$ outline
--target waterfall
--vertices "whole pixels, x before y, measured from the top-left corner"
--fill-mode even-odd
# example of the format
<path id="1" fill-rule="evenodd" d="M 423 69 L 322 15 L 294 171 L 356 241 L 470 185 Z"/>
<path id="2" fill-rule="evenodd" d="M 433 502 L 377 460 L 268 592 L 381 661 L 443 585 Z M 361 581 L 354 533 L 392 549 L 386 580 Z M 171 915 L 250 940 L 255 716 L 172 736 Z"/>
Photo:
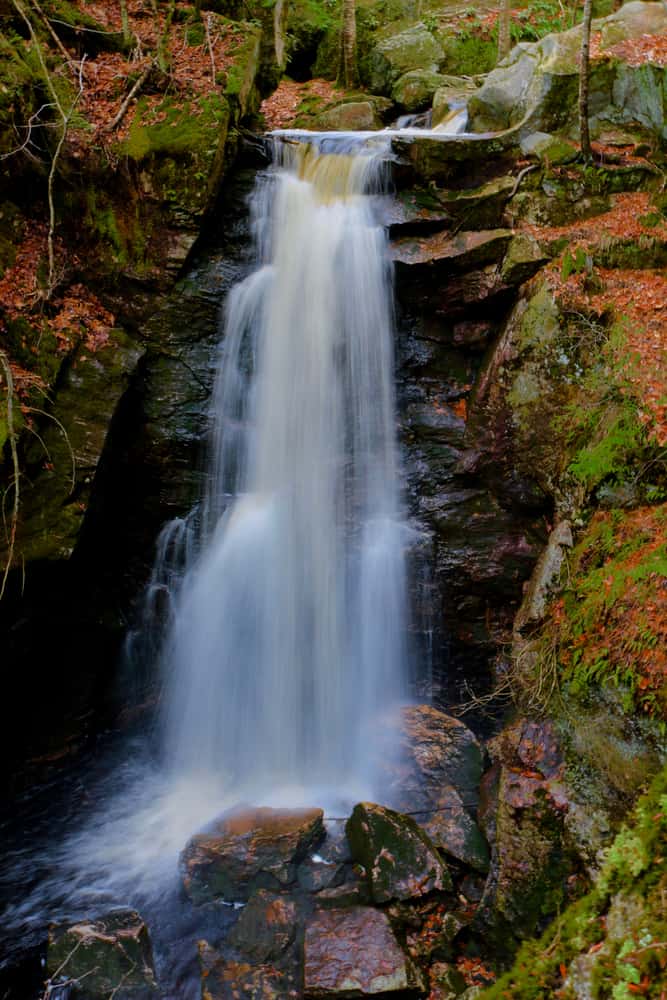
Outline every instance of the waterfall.
<path id="1" fill-rule="evenodd" d="M 177 776 L 216 776 L 226 789 L 265 797 L 275 791 L 336 789 L 368 794 L 373 786 L 372 762 L 382 715 L 405 696 L 405 589 L 403 555 L 407 529 L 402 521 L 395 423 L 391 283 L 384 232 L 373 219 L 373 193 L 381 182 L 382 156 L 369 150 L 325 152 L 321 146 L 279 142 L 274 168 L 259 179 L 252 200 L 258 266 L 228 297 L 213 403 L 210 466 L 196 550 L 182 577 L 162 654 L 165 673 L 163 732 L 169 766 Z"/>

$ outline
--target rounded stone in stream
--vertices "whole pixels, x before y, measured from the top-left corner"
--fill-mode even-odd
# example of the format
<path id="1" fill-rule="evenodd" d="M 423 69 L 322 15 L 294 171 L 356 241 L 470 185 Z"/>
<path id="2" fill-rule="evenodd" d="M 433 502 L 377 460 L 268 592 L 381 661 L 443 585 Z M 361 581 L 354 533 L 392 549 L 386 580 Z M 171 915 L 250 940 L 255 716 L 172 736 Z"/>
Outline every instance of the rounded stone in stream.
<path id="1" fill-rule="evenodd" d="M 360 906 L 342 910 L 319 911 L 310 918 L 306 926 L 304 949 L 304 993 L 306 998 L 351 998 L 422 989 L 418 974 L 397 943 L 386 914 L 373 908 Z"/>
<path id="2" fill-rule="evenodd" d="M 193 836 L 181 854 L 180 862 L 185 892 L 196 905 L 220 898 L 229 901 L 246 901 L 259 888 L 278 889 L 296 882 L 298 864 L 324 837 L 323 811 L 319 809 L 292 809 L 246 808 L 223 815 L 206 830 Z"/>
<path id="3" fill-rule="evenodd" d="M 435 890 L 447 890 L 452 888 L 451 877 L 435 846 L 426 833 L 413 819 L 376 804 L 367 802 L 357 804 L 345 828 L 354 859 L 364 866 L 374 902 L 381 904 L 394 899 L 404 900 L 420 896 Z"/>
<path id="4" fill-rule="evenodd" d="M 151 943 L 147 928 L 141 916 L 134 910 L 120 909 L 91 920 L 83 921 L 68 927 L 54 927 L 50 928 L 47 956 L 47 973 L 53 987 L 62 981 L 68 981 L 74 986 L 77 1000 L 107 1000 L 112 995 L 117 1000 L 155 1000 L 158 994 L 154 971 Z"/>

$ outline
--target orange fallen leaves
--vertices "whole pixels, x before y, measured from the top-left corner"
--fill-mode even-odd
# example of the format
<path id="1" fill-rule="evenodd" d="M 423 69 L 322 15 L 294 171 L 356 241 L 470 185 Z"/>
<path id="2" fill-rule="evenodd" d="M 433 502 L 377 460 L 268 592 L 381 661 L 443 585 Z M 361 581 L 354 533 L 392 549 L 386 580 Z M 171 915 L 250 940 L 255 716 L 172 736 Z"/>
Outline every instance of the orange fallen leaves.
<path id="1" fill-rule="evenodd" d="M 338 90 L 332 82 L 322 79 L 313 79 L 304 83 L 283 79 L 272 95 L 265 99 L 260 106 L 260 110 L 265 119 L 267 130 L 274 130 L 288 127 L 293 124 L 299 106 L 306 97 L 317 96 L 327 103 L 343 96 L 343 92 Z"/>

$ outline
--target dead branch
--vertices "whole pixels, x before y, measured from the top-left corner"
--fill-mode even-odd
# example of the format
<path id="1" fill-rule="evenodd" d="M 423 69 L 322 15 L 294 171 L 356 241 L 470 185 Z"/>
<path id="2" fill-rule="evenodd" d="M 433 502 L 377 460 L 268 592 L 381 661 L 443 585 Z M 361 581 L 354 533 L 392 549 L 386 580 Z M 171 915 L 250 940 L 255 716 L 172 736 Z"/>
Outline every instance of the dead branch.
<path id="1" fill-rule="evenodd" d="M 105 127 L 105 131 L 112 131 L 116 129 L 123 119 L 132 100 L 140 91 L 146 81 L 153 66 L 152 62 L 144 71 L 137 80 L 122 103 L 114 119 Z"/>
<path id="2" fill-rule="evenodd" d="M 0 363 L 2 367 L 7 385 L 6 413 L 7 417 L 7 433 L 10 446 L 14 498 L 13 501 L 8 544 L 7 558 L 0 587 L 0 600 L 4 595 L 7 581 L 13 560 L 17 529 L 20 500 L 20 488 L 19 484 L 20 472 L 13 411 L 14 393 L 13 377 L 8 357 L 4 352 L 0 350 Z"/>
<path id="3" fill-rule="evenodd" d="M 206 39 L 211 65 L 211 74 L 212 82 L 215 82 L 216 74 L 216 68 L 213 47 L 210 30 L 212 16 L 209 12 L 204 21 L 205 25 Z"/>

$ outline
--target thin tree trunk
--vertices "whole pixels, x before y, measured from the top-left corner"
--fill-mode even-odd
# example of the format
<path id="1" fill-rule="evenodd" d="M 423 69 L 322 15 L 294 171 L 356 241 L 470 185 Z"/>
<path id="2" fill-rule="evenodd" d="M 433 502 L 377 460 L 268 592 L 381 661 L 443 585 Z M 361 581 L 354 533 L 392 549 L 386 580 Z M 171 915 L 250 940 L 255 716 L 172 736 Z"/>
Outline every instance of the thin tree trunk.
<path id="1" fill-rule="evenodd" d="M 511 0 L 503 0 L 498 20 L 498 63 L 509 54 L 511 46 L 510 11 L 510 4 Z"/>
<path id="2" fill-rule="evenodd" d="M 130 44 L 132 37 L 130 29 L 127 4 L 127 0 L 120 0 L 120 4 L 121 20 L 123 39 L 126 44 Z"/>
<path id="3" fill-rule="evenodd" d="M 342 25 L 342 66 L 341 81 L 347 90 L 357 85 L 356 21 L 355 0 L 343 0 Z"/>
<path id="4" fill-rule="evenodd" d="M 590 43 L 592 12 L 592 0 L 584 0 L 580 69 L 579 102 L 580 143 L 582 154 L 585 160 L 591 160 L 592 154 L 589 126 L 589 86 L 590 64 Z"/>

